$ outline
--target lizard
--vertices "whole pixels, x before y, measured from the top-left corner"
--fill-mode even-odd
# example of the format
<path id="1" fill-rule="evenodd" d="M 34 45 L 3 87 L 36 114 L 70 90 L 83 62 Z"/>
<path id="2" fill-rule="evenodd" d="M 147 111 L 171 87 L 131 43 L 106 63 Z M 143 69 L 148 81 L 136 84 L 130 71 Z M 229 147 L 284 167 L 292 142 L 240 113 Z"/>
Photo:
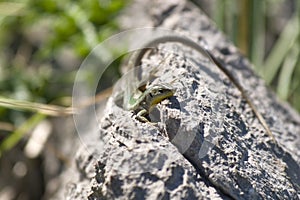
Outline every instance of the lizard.
<path id="1" fill-rule="evenodd" d="M 139 121 L 144 122 L 149 122 L 149 121 L 146 116 L 149 114 L 155 105 L 156 105 L 165 99 L 166 99 L 174 95 L 175 90 L 170 86 L 170 85 L 161 83 L 159 84 L 155 84 L 148 87 L 143 93 L 139 94 L 137 98 L 134 97 L 134 95 L 131 96 L 128 103 L 126 107 L 127 110 L 131 110 L 135 112 L 136 113 L 136 117 Z"/>
<path id="2" fill-rule="evenodd" d="M 276 141 L 266 121 L 262 115 L 258 110 L 250 98 L 245 90 L 242 86 L 230 72 L 211 52 L 211 51 L 192 40 L 188 38 L 183 36 L 171 35 L 163 35 L 165 36 L 160 36 L 152 40 L 145 44 L 143 48 L 135 55 L 131 59 L 131 65 L 135 67 L 136 66 L 140 66 L 142 59 L 146 52 L 156 47 L 162 43 L 166 43 L 170 42 L 179 43 L 185 46 L 189 47 L 205 56 L 221 70 L 238 89 L 241 93 L 242 96 L 250 107 L 257 118 L 262 125 L 265 129 L 267 133 L 272 139 L 276 144 Z M 147 109 L 151 103 L 149 104 L 148 100 L 151 99 L 151 101 L 158 103 L 164 99 L 169 97 L 173 95 L 170 89 L 167 93 L 150 98 L 147 96 L 151 94 L 155 91 L 150 91 L 153 89 L 147 89 L 143 94 L 139 99 L 139 100 L 135 102 L 131 108 L 134 110 L 141 106 L 143 107 L 142 104 L 148 105 L 145 107 L 146 111 L 142 111 L 139 115 L 149 111 Z"/>

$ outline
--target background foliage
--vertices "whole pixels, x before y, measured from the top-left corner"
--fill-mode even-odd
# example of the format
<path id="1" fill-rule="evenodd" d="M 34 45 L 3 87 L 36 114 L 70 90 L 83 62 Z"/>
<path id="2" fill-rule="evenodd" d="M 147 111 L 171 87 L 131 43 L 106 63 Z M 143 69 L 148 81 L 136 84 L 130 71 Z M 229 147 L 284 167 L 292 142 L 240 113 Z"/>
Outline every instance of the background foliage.
<path id="1" fill-rule="evenodd" d="M 250 60 L 254 65 L 255 70 L 272 88 L 282 100 L 287 101 L 300 112 L 300 51 L 300 1 L 296 0 L 245 0 L 241 1 L 237 0 L 214 0 L 209 3 L 205 1 L 197 0 L 195 2 L 203 8 L 226 34 L 241 50 Z"/>
<path id="2" fill-rule="evenodd" d="M 118 25 L 115 18 L 121 10 L 126 5 L 126 1 L 119 0 L 109 1 L 99 1 L 93 0 L 77 1 L 67 0 L 63 1 L 57 0 L 43 0 L 41 1 L 30 0 L 23 2 L 1 2 L 0 9 L 7 13 L 0 17 L 0 24 L 1 28 L 0 37 L 0 45 L 2 49 L 0 53 L 0 94 L 6 98 L 25 100 L 32 102 L 49 103 L 61 105 L 71 105 L 71 98 L 73 83 L 77 70 L 85 56 L 100 42 L 114 33 L 118 30 Z M 12 134 L 11 132 L 27 121 L 31 113 L 17 111 L 0 107 L 0 141 Z M 12 138 L 4 144 L 0 145 L 0 151 L 8 148 L 14 145 L 19 139 L 19 136 L 14 139 Z M 118 75 L 116 67 L 115 69 L 106 74 L 107 80 L 113 76 Z M 85 75 L 93 79 L 93 73 Z"/>

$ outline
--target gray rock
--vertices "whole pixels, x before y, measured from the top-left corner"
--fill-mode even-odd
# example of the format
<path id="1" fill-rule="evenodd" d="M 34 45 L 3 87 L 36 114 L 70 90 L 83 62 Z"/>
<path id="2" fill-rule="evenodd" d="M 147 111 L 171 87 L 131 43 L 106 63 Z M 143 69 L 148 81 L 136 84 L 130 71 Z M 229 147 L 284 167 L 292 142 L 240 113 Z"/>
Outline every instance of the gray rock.
<path id="1" fill-rule="evenodd" d="M 143 26 L 159 26 L 183 33 L 196 40 L 203 38 L 211 52 L 226 66 L 247 92 L 253 103 L 265 119 L 273 133 L 275 140 L 270 137 L 239 91 L 229 78 L 214 64 L 198 53 L 185 46 L 175 43 L 160 44 L 157 50 L 143 58 L 143 71 L 158 66 L 152 83 L 170 83 L 176 90 L 175 95 L 159 104 L 150 115 L 151 121 L 157 121 L 156 125 L 135 120 L 132 113 L 121 108 L 113 96 L 108 100 L 99 135 L 88 144 L 89 151 L 80 151 L 76 157 L 77 169 L 76 173 L 81 175 L 69 186 L 65 196 L 70 199 L 230 199 L 300 199 L 300 117 L 289 106 L 279 102 L 276 97 L 253 72 L 250 64 L 226 38 L 217 30 L 213 24 L 203 13 L 190 3 L 183 1 L 150 1 L 145 4 L 142 0 L 137 0 L 122 18 L 125 29 Z"/>

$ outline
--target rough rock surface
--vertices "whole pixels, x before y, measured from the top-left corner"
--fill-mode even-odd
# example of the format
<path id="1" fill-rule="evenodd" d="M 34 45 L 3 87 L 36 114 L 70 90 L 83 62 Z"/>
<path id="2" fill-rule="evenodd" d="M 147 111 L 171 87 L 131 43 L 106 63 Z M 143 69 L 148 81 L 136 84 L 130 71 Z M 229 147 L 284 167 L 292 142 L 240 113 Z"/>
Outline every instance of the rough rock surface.
<path id="1" fill-rule="evenodd" d="M 275 138 L 275 142 L 267 133 L 239 91 L 228 77 L 215 65 L 197 52 L 177 43 L 162 44 L 143 59 L 143 70 L 159 66 L 155 73 L 156 78 L 152 83 L 170 83 L 176 90 L 174 96 L 158 105 L 151 115 L 158 125 L 143 123 L 132 117 L 132 113 L 121 108 L 113 97 L 109 99 L 99 135 L 88 144 L 88 152 L 84 149 L 78 152 L 76 160 L 77 171 L 72 172 L 79 178 L 67 186 L 66 197 L 70 199 L 227 199 L 300 199 L 300 117 L 288 106 L 281 103 L 256 75 L 252 72 L 250 64 L 238 51 L 214 26 L 208 18 L 195 6 L 182 0 L 173 1 L 150 1 L 146 4 L 141 0 L 137 0 L 122 19 L 126 29 L 145 26 L 159 26 L 185 33 L 196 41 L 200 38 L 204 38 L 213 53 L 232 73 L 247 92 L 254 104 L 265 119 Z M 171 51 L 179 54 L 172 54 Z"/>

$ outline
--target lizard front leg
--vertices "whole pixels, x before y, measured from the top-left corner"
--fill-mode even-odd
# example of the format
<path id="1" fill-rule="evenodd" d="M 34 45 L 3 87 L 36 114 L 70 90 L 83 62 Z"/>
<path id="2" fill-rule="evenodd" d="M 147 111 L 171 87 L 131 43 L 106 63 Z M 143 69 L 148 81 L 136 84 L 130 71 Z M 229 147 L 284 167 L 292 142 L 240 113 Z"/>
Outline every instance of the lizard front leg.
<path id="1" fill-rule="evenodd" d="M 143 109 L 141 110 L 137 113 L 135 118 L 142 122 L 149 123 L 151 122 L 144 116 L 148 113 L 146 109 Z"/>

